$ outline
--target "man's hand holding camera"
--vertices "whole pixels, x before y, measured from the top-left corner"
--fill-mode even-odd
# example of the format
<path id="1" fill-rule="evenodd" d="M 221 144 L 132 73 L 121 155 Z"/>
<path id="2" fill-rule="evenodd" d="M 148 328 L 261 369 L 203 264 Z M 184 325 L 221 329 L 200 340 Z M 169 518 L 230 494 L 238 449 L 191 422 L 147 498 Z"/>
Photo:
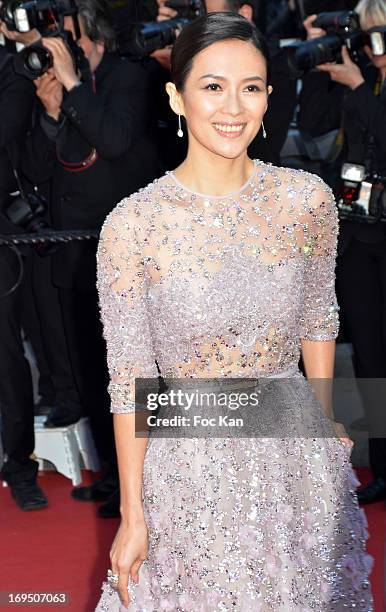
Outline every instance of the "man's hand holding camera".
<path id="1" fill-rule="evenodd" d="M 64 42 L 59 38 L 42 38 L 42 44 L 51 52 L 53 59 L 53 67 L 49 69 L 46 73 L 39 78 L 34 80 L 37 95 L 41 101 L 48 115 L 57 121 L 61 111 L 61 106 L 63 99 L 63 87 L 69 92 L 79 81 L 74 66 L 73 60 Z"/>
<path id="2" fill-rule="evenodd" d="M 17 31 L 13 31 L 9 30 L 4 22 L 0 20 L 0 33 L 9 40 L 20 43 L 25 45 L 29 45 L 39 41 L 41 36 L 37 29 L 33 29 L 27 32 L 21 33 Z M 1 1 L 0 4 L 1 7 Z"/>
<path id="3" fill-rule="evenodd" d="M 23 32 L 13 31 L 9 30 L 5 22 L 0 18 L 0 33 L 6 38 L 11 41 L 20 43 L 26 45 L 32 44 L 38 41 L 41 37 L 39 32 L 35 27 L 27 32 Z M 0 8 L 2 8 L 4 3 L 0 0 Z"/>
<path id="4" fill-rule="evenodd" d="M 332 80 L 339 83 L 354 89 L 363 83 L 364 81 L 360 68 L 351 60 L 347 47 L 343 45 L 341 51 L 343 63 L 330 62 L 316 65 L 317 70 L 329 73 Z M 326 35 L 326 31 L 312 25 L 318 15 L 314 14 L 307 17 L 307 18 L 303 23 L 307 33 L 307 40 L 319 38 Z"/>
<path id="5" fill-rule="evenodd" d="M 157 0 L 158 8 L 157 22 L 158 21 L 162 21 L 170 19 L 176 17 L 179 13 L 175 10 L 166 6 L 165 7 L 166 1 L 167 0 Z"/>
<path id="6" fill-rule="evenodd" d="M 52 68 L 41 77 L 34 81 L 36 88 L 36 94 L 45 108 L 47 115 L 48 115 L 57 121 L 61 111 L 61 106 L 63 98 L 63 85 L 57 79 L 54 73 L 54 69 Z"/>
<path id="7" fill-rule="evenodd" d="M 73 59 L 64 41 L 59 37 L 55 37 L 53 38 L 42 38 L 42 42 L 45 48 L 46 48 L 51 52 L 53 59 L 53 73 L 58 82 L 69 92 L 79 81 L 74 65 Z"/>
<path id="8" fill-rule="evenodd" d="M 159 62 L 163 68 L 170 71 L 171 67 L 171 53 L 172 45 L 169 45 L 161 49 L 158 49 L 150 55 Z M 165 5 L 166 0 L 157 0 L 158 8 L 157 22 L 168 20 L 173 18 L 179 15 L 177 11 L 166 6 Z"/>
<path id="9" fill-rule="evenodd" d="M 364 81 L 360 68 L 352 61 L 346 46 L 343 46 L 341 51 L 343 62 L 342 64 L 334 63 L 328 63 L 317 65 L 318 70 L 324 71 L 329 73 L 332 80 L 347 86 L 353 90 L 363 83 Z"/>
<path id="10" fill-rule="evenodd" d="M 306 31 L 307 36 L 307 40 L 311 40 L 314 39 L 319 38 L 325 35 L 326 33 L 324 30 L 318 27 L 314 27 L 313 24 L 318 15 L 314 14 L 309 16 L 303 21 L 303 25 Z"/>

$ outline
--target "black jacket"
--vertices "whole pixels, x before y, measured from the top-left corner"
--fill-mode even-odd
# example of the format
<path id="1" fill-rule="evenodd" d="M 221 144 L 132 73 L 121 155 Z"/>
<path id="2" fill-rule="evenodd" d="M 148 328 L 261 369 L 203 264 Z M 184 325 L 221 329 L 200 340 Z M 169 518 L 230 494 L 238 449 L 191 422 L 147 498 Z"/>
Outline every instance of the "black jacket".
<path id="1" fill-rule="evenodd" d="M 17 185 L 12 168 L 9 155 L 10 154 L 15 165 L 18 165 L 19 152 L 22 141 L 25 136 L 30 125 L 34 98 L 34 88 L 28 80 L 15 74 L 12 65 L 12 56 L 7 54 L 5 48 L 0 46 L 0 234 L 17 233 L 17 228 L 7 220 L 3 212 L 8 200 L 9 193 L 17 189 Z"/>
<path id="2" fill-rule="evenodd" d="M 151 99 L 146 71 L 141 64 L 106 53 L 95 71 L 95 85 L 89 80 L 65 94 L 61 109 L 62 114 L 58 122 L 50 119 L 39 105 L 34 127 L 27 140 L 22 162 L 23 170 L 29 180 L 38 183 L 51 180 L 51 221 L 54 229 L 99 229 L 109 211 L 124 197 L 144 186 L 159 174 L 156 148 L 153 141 Z M 76 287 L 87 290 L 95 287 L 95 241 L 90 243 L 74 244 L 63 247 L 53 255 L 53 271 L 55 285 L 63 287 Z M 72 164 L 80 162 L 89 156 L 94 147 L 98 156 L 94 164 L 82 171 L 71 171 L 58 160 Z"/>
<path id="3" fill-rule="evenodd" d="M 373 139 L 374 163 L 374 170 L 381 174 L 386 175 L 386 86 L 384 86 L 381 96 L 376 96 L 373 89 L 378 73 L 377 69 L 371 64 L 367 64 L 362 69 L 365 82 L 353 90 L 332 81 L 327 73 L 311 72 L 304 77 L 299 109 L 298 120 L 299 129 L 311 136 L 316 136 L 342 126 L 344 130 L 344 146 L 342 157 L 344 161 L 362 164 L 367 154 L 369 140 Z M 338 248 L 338 253 L 342 254 L 350 243 L 352 237 L 364 242 L 373 243 L 386 239 L 386 223 L 380 222 L 369 224 L 354 221 L 342 220 L 340 224 L 340 232 Z"/>

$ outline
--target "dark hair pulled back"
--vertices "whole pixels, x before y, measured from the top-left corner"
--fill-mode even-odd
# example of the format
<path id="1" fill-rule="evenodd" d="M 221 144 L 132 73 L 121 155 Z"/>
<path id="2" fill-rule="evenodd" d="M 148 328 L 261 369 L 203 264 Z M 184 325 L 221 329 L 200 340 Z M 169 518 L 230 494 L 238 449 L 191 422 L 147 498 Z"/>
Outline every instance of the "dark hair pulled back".
<path id="1" fill-rule="evenodd" d="M 172 80 L 178 91 L 183 91 L 186 80 L 192 68 L 194 58 L 199 53 L 213 44 L 218 42 L 235 39 L 251 43 L 265 58 L 267 65 L 267 86 L 270 81 L 269 51 L 265 38 L 255 25 L 237 13 L 229 12 L 215 12 L 203 15 L 184 27 L 173 46 L 171 57 L 171 72 Z"/>

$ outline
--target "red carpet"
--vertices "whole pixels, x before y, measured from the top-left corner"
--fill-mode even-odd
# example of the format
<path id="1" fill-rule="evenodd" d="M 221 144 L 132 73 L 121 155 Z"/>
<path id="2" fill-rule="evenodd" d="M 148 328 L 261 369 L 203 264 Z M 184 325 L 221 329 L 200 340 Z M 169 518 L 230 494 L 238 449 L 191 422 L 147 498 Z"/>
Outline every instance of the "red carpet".
<path id="1" fill-rule="evenodd" d="M 97 505 L 75 501 L 69 496 L 72 486 L 69 480 L 54 472 L 44 472 L 39 477 L 39 482 L 49 499 L 49 507 L 43 510 L 27 513 L 18 510 L 7 488 L 0 488 L 1 525 L 0 530 L 1 553 L 0 566 L 0 591 L 68 593 L 70 600 L 68 606 L 14 606 L 7 606 L 0 609 L 27 611 L 44 609 L 57 610 L 70 610 L 74 612 L 93 612 L 99 595 L 100 586 L 109 565 L 109 549 L 119 523 L 118 519 L 100 519 L 96 514 Z M 375 612 L 385 612 L 384 581 L 386 526 L 386 508 L 383 502 L 365 507 L 369 525 L 370 538 L 367 543 L 367 551 L 375 557 L 375 567 L 371 576 L 375 601 Z M 358 469 L 358 475 L 363 484 L 370 478 L 367 469 Z M 84 472 L 85 482 L 89 482 L 89 473 Z"/>

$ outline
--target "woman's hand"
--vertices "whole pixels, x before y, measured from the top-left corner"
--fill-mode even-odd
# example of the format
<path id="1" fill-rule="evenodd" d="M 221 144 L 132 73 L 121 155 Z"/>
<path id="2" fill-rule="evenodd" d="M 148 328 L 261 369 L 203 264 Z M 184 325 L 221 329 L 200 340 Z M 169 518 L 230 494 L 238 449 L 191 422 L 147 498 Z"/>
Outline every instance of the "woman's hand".
<path id="1" fill-rule="evenodd" d="M 341 442 L 352 448 L 354 444 L 354 443 L 349 437 L 347 433 L 343 424 L 333 421 L 332 424 L 335 432 L 339 438 Z"/>
<path id="2" fill-rule="evenodd" d="M 122 602 L 127 608 L 130 602 L 127 588 L 129 576 L 130 575 L 133 581 L 137 583 L 139 582 L 138 572 L 142 562 L 146 559 L 148 551 L 148 532 L 146 523 L 143 519 L 139 519 L 128 524 L 121 523 L 112 545 L 110 553 L 111 567 L 113 572 L 119 574 L 119 579 L 117 587 Z"/>
<path id="3" fill-rule="evenodd" d="M 56 120 L 58 120 L 60 114 L 63 97 L 63 86 L 55 77 L 54 72 L 51 67 L 47 72 L 37 79 L 33 80 L 36 87 L 36 94 L 41 101 L 45 109 L 47 114 Z"/>
<path id="4" fill-rule="evenodd" d="M 59 37 L 55 37 L 51 38 L 42 38 L 42 45 L 49 50 L 53 57 L 53 68 L 56 79 L 64 86 L 67 91 L 71 90 L 79 80 L 74 67 L 74 62 L 70 52 L 63 40 Z"/>
<path id="5" fill-rule="evenodd" d="M 317 69 L 321 71 L 329 72 L 331 79 L 349 87 L 353 90 L 364 82 L 364 79 L 360 69 L 351 59 L 346 46 L 343 46 L 341 51 L 343 62 L 342 64 L 334 63 L 327 63 L 318 65 Z"/>

